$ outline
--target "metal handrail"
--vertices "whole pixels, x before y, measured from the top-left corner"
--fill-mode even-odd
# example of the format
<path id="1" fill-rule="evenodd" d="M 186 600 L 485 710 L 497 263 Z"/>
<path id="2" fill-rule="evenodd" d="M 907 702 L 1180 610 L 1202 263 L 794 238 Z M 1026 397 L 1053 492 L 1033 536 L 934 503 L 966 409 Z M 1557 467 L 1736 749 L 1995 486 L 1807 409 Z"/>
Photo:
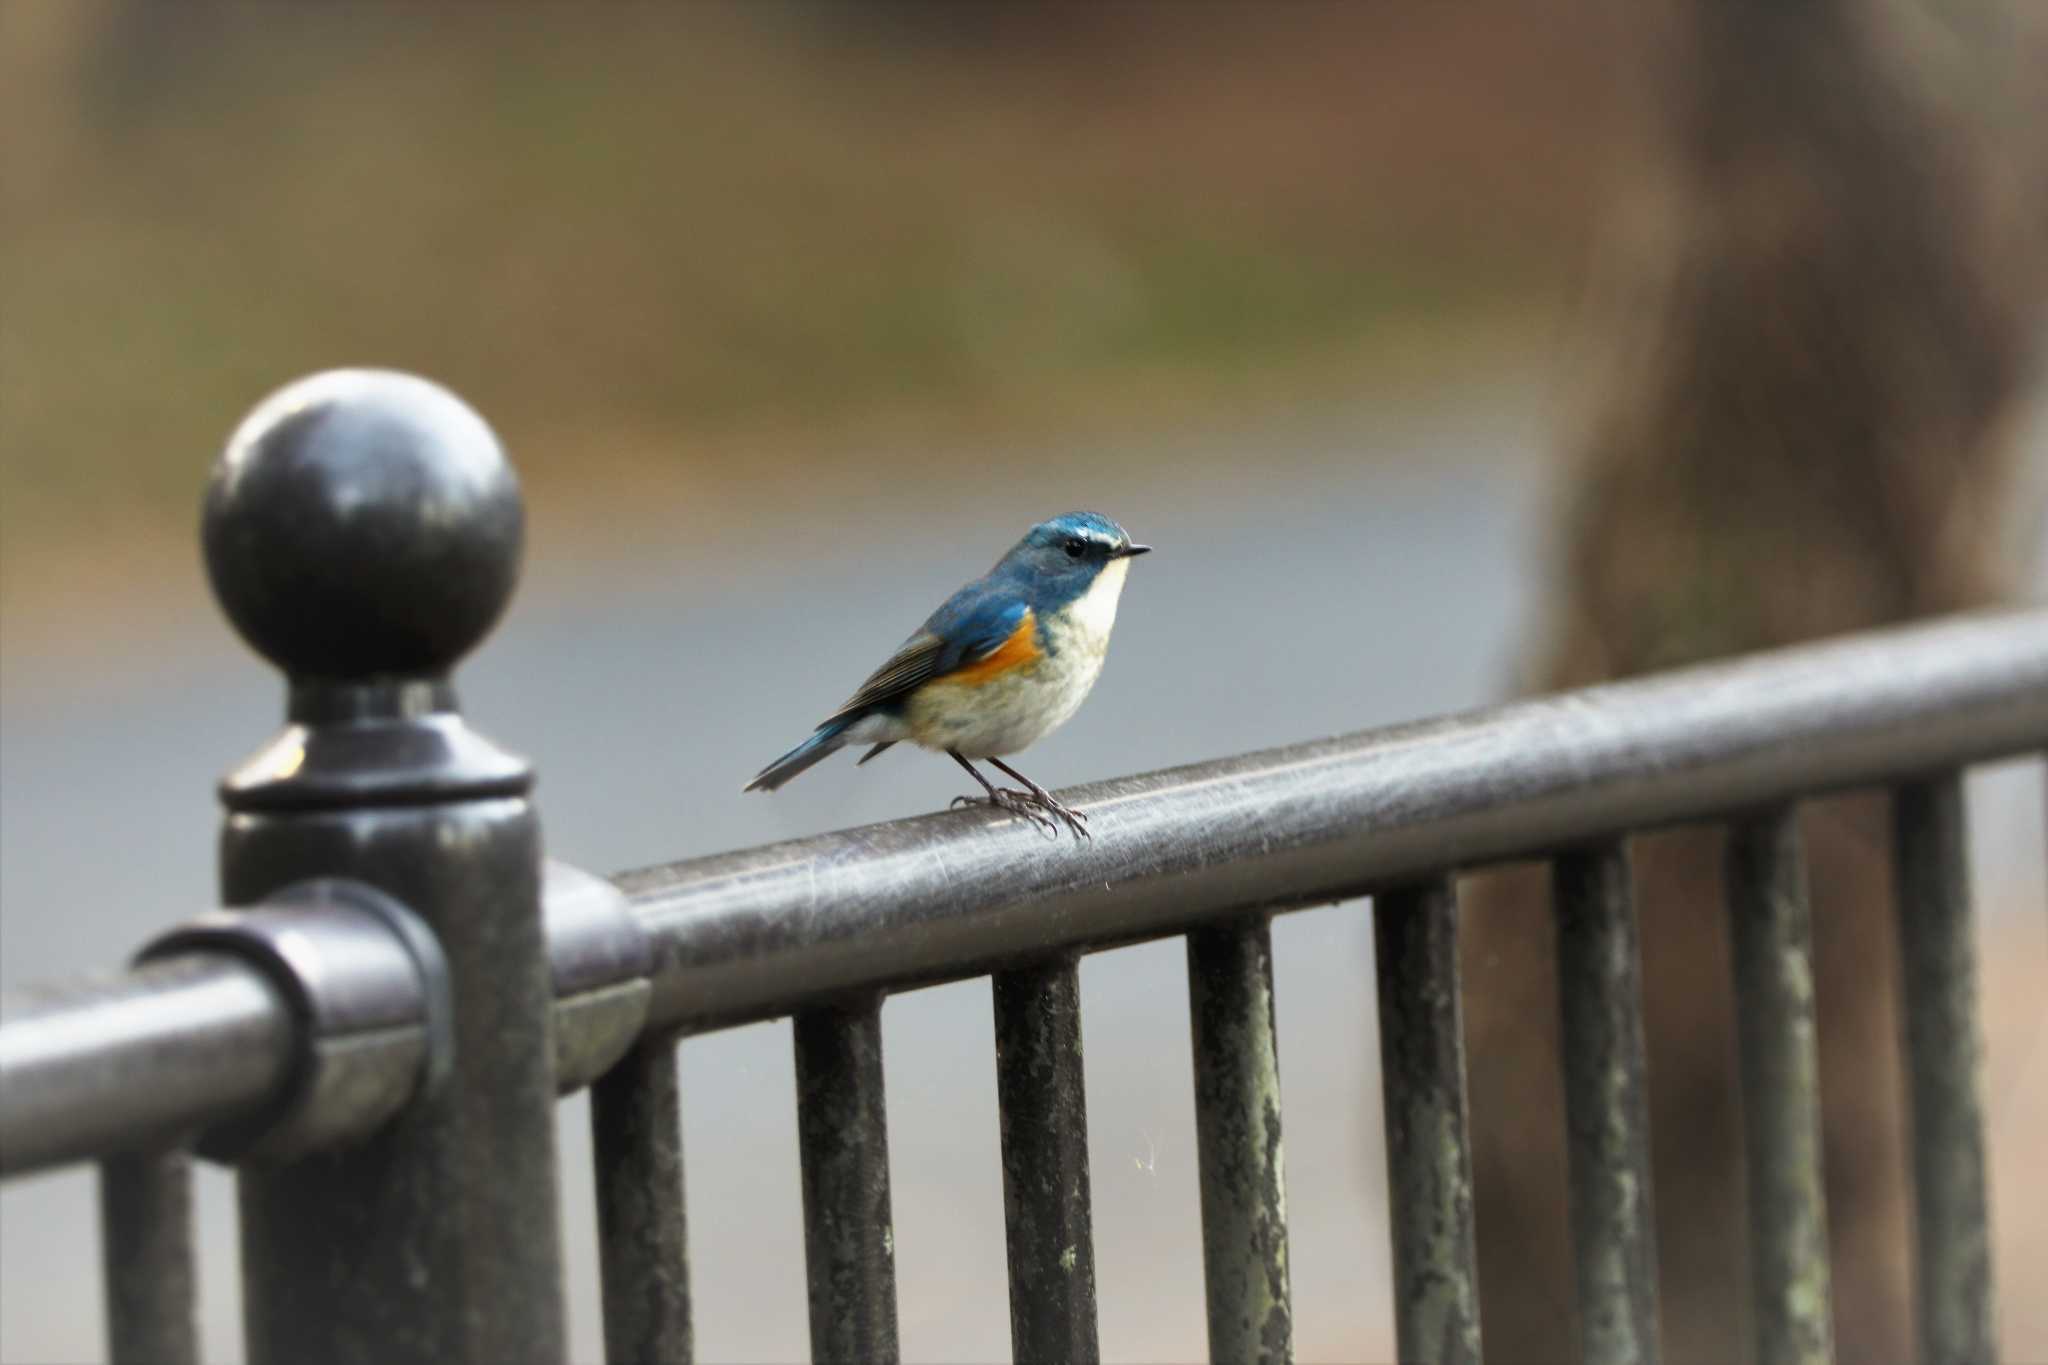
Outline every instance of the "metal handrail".
<path id="1" fill-rule="evenodd" d="M 1018 962 L 1174 934 L 1236 912 L 1326 903 L 1426 874 L 1541 853 L 1611 836 L 2013 754 L 2048 744 L 2048 610 L 2026 608 L 1956 617 L 1770 652 L 1416 724 L 1380 729 L 1075 788 L 1066 796 L 1092 814 L 1093 842 L 1053 844 L 995 812 L 938 813 L 619 874 L 631 914 L 619 927 L 652 945 L 647 1033 L 713 1030 L 848 997 L 975 975 Z M 200 1002 L 175 1016 L 120 1015 L 114 1003 L 147 1003 L 176 988 L 155 964 L 81 994 L 49 996 L 0 1026 L 0 1171 L 83 1160 L 238 1118 L 285 1077 L 288 1006 L 247 966 L 216 958 L 209 969 L 235 997 L 231 1018 Z M 197 1080 L 140 1120 L 106 1078 L 135 1065 Z M 587 924 L 571 943 L 551 932 L 552 953 L 591 951 Z M 148 1030 L 131 1036 L 108 1024 L 147 1016 Z M 262 1048 L 222 1047 L 228 1035 L 271 1040 Z"/>
<path id="2" fill-rule="evenodd" d="M 995 814 L 934 814 L 617 875 L 654 948 L 652 1024 L 698 1031 L 774 1016 L 835 995 L 954 979 L 1041 954 L 1100 948 L 1169 935 L 1235 911 L 1327 903 L 1420 875 L 1553 851 L 1578 843 L 2024 751 L 2048 743 L 2048 609 L 1967 615 L 1757 654 L 1435 720 L 1384 728 L 1074 788 L 1064 798 L 1089 811 L 1095 839 L 1052 846 L 1028 827 Z"/>
<path id="3" fill-rule="evenodd" d="M 245 961 L 213 954 L 196 954 L 139 966 L 117 976 L 90 978 L 9 998 L 0 1031 L 0 1171 L 10 1174 L 87 1159 L 125 1149 L 169 1148 L 190 1135 L 252 1113 L 289 1078 L 295 1059 L 294 1022 L 287 1003 L 260 970 Z"/>

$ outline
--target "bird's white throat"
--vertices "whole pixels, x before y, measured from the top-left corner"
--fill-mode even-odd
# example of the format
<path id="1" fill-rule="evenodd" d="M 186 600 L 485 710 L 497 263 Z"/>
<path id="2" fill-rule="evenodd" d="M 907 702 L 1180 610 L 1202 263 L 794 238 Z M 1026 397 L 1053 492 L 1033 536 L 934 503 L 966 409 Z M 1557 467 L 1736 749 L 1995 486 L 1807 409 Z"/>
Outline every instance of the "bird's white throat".
<path id="1" fill-rule="evenodd" d="M 1065 613 L 1072 629 L 1089 642 L 1106 642 L 1114 624 L 1121 592 L 1124 586 L 1130 562 L 1127 557 L 1112 560 L 1104 566 L 1088 589 L 1072 603 Z"/>

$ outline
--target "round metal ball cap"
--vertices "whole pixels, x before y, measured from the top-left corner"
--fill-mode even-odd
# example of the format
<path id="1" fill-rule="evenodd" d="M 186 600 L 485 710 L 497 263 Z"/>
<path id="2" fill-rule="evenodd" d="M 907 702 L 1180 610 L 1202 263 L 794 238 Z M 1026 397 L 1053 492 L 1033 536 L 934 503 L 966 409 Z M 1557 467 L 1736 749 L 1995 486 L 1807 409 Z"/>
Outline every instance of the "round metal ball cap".
<path id="1" fill-rule="evenodd" d="M 290 676 L 344 679 L 443 675 L 487 634 L 510 601 L 518 573 L 523 534 L 523 510 L 517 479 L 492 431 L 476 412 L 442 387 L 406 373 L 339 369 L 302 379 L 266 398 L 238 427 L 213 470 L 204 509 L 203 542 L 212 589 L 242 637 Z"/>

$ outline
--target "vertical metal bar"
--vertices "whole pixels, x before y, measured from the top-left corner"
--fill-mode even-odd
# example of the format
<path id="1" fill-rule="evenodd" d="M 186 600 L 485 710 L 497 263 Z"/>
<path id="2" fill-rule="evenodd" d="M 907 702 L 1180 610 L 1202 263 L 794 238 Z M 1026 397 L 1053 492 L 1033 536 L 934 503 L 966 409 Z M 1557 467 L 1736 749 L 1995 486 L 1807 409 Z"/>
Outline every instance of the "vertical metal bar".
<path id="1" fill-rule="evenodd" d="M 108 1348 L 111 1365 L 196 1365 L 200 1358 L 195 1312 L 196 1283 L 189 1156 L 181 1152 L 156 1155 L 121 1156 L 108 1159 L 98 1169 Z"/>
<path id="2" fill-rule="evenodd" d="M 994 974 L 992 978 L 1014 1360 L 1020 1365 L 1092 1365 L 1099 1360 L 1077 958 L 1070 956 Z"/>
<path id="3" fill-rule="evenodd" d="M 1929 1365 L 1989 1362 L 1996 1358 L 1975 954 L 1967 880 L 1961 775 L 1950 773 L 1897 787 L 1893 796 L 1893 828 L 1915 1204 L 1917 1309 L 1922 1360 Z"/>
<path id="4" fill-rule="evenodd" d="M 206 561 L 215 592 L 241 635 L 289 676 L 289 725 L 222 783 L 221 881 L 226 905 L 247 907 L 308 878 L 352 878 L 391 895 L 431 926 L 445 960 L 454 1001 L 445 1073 L 432 1067 L 403 1112 L 367 1139 L 292 1161 L 250 1161 L 238 1178 L 247 1351 L 253 1365 L 555 1365 L 566 1352 L 556 1159 L 550 964 L 541 919 L 541 833 L 529 764 L 465 726 L 449 676 L 510 603 L 524 529 L 517 479 L 487 424 L 455 396 L 421 379 L 384 371 L 336 371 L 302 380 L 271 396 L 237 430 L 213 472 L 203 522 Z"/>
<path id="5" fill-rule="evenodd" d="M 1213 1362 L 1286 1362 L 1293 1358 L 1280 1100 L 1269 919 L 1262 916 L 1249 922 L 1195 930 L 1186 935 L 1209 1346 Z"/>
<path id="6" fill-rule="evenodd" d="M 551 1000 L 539 920 L 539 827 L 530 805 L 522 798 L 420 805 L 400 811 L 352 810 L 233 816 L 223 842 L 223 884 L 229 904 L 251 904 L 319 867 L 347 871 L 391 893 L 433 924 L 448 960 L 455 998 L 455 1065 L 445 1085 L 423 1090 L 396 1119 L 368 1139 L 285 1163 L 255 1162 L 238 1171 L 245 1328 L 251 1365 L 556 1365 L 564 1352 L 551 1064 Z"/>
<path id="7" fill-rule="evenodd" d="M 1648 1107 L 1638 936 L 1626 845 L 1615 842 L 1560 853 L 1553 865 L 1572 1218 L 1582 1359 L 1589 1365 L 1655 1365 L 1659 1352 Z"/>
<path id="8" fill-rule="evenodd" d="M 692 1365 L 693 1346 L 681 1124 L 675 1040 L 667 1037 L 644 1038 L 592 1086 L 591 1107 L 605 1350 L 609 1365 Z"/>
<path id="9" fill-rule="evenodd" d="M 793 1019 L 812 1360 L 820 1365 L 844 1362 L 888 1365 L 898 1359 L 897 1311 L 880 1012 L 880 995 L 856 1006 L 806 1011 Z"/>
<path id="10" fill-rule="evenodd" d="M 1787 806 L 1733 825 L 1727 847 L 1726 876 L 1735 980 L 1749 1212 L 1751 1295 L 1757 1365 L 1823 1365 L 1832 1359 L 1830 1272 L 1824 1192 L 1810 912 L 1796 810 Z"/>
<path id="11" fill-rule="evenodd" d="M 1477 1365 L 1482 1355 L 1458 951 L 1457 901 L 1453 881 L 1445 877 L 1381 893 L 1373 900 L 1390 1216 L 1396 1284 L 1395 1306 L 1399 1357 L 1412 1365 Z"/>

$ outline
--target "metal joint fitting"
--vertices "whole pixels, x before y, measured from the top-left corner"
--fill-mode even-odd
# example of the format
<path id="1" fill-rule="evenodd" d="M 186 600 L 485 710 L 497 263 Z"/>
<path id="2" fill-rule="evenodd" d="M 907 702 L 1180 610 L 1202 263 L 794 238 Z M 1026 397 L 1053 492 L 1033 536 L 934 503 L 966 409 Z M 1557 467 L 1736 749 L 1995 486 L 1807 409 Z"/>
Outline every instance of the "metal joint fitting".
<path id="1" fill-rule="evenodd" d="M 652 949 L 648 937 L 631 912 L 625 894 L 609 880 L 552 859 L 544 864 L 543 908 L 554 994 L 554 1056 L 557 1093 L 568 1094 L 594 1081 L 622 1057 L 639 1036 L 647 1020 L 651 996 Z"/>
<path id="2" fill-rule="evenodd" d="M 154 940 L 137 955 L 138 964 L 198 952 L 232 955 L 255 966 L 278 988 L 294 1016 L 296 1057 L 289 1083 L 271 1103 L 248 1118 L 206 1132 L 194 1149 L 223 1162 L 282 1159 L 365 1136 L 385 1124 L 418 1093 L 429 1093 L 445 1079 L 453 1063 L 453 1005 L 447 965 L 437 940 L 425 922 L 387 894 L 358 881 L 315 878 L 285 887 L 249 909 L 206 911 Z"/>

